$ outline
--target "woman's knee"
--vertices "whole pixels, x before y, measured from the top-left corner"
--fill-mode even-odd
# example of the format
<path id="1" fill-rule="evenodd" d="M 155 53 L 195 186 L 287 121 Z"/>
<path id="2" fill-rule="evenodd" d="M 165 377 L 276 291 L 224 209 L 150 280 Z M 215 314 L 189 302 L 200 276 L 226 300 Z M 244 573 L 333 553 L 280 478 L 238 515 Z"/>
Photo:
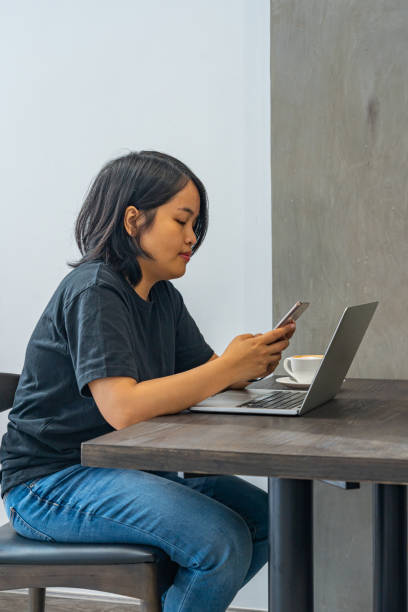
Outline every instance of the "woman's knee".
<path id="1" fill-rule="evenodd" d="M 253 541 L 259 541 L 268 537 L 268 521 L 269 507 L 268 494 L 264 490 L 240 477 L 227 475 L 220 475 L 213 478 L 213 498 L 232 509 L 238 514 L 243 517 L 247 524 L 252 535 Z"/>
<path id="2" fill-rule="evenodd" d="M 212 525 L 207 534 L 202 547 L 196 553 L 193 566 L 205 571 L 216 569 L 220 570 L 225 567 L 228 572 L 238 567 L 245 574 L 251 563 L 253 550 L 253 543 L 251 534 L 247 524 L 241 516 L 229 509 L 225 508 L 222 518 Z"/>

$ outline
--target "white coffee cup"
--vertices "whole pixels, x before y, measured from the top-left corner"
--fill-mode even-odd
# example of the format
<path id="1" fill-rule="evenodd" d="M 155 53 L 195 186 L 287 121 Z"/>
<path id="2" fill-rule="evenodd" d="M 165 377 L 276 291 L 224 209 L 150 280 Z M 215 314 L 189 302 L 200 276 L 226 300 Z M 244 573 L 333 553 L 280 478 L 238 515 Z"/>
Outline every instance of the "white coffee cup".
<path id="1" fill-rule="evenodd" d="M 297 355 L 290 357 L 284 359 L 283 367 L 290 376 L 292 378 L 297 382 L 304 384 L 311 384 L 311 383 L 319 368 L 324 357 L 324 355 L 304 354 L 306 355 Z"/>

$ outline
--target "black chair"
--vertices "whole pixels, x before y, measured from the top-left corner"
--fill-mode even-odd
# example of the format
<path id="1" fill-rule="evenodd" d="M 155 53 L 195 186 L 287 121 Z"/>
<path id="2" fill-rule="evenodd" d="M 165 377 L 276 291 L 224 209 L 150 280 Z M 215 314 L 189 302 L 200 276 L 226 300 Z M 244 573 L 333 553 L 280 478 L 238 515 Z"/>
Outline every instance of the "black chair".
<path id="1" fill-rule="evenodd" d="M 172 583 L 178 567 L 163 551 L 155 547 L 131 544 L 121 544 L 55 543 L 32 540 L 18 535 L 8 523 L 0 528 L 0 590 L 23 588 L 29 588 L 30 612 L 44 612 L 46 587 L 70 587 L 104 591 L 137 598 L 143 601 L 143 610 L 147 612 L 157 612 L 161 610 L 161 595 Z M 14 395 L 19 378 L 16 374 L 0 373 L 0 412 L 12 407 Z"/>

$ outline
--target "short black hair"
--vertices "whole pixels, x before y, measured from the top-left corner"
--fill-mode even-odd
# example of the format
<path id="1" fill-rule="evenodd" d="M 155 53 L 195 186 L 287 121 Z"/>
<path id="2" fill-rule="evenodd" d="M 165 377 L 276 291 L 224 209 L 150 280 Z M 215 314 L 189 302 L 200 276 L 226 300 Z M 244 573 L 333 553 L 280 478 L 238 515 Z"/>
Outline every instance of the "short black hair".
<path id="1" fill-rule="evenodd" d="M 110 264 L 134 286 L 138 284 L 142 277 L 142 272 L 136 257 L 143 256 L 153 258 L 141 248 L 140 237 L 153 223 L 158 207 L 164 204 L 185 187 L 189 180 L 193 181 L 200 195 L 200 210 L 193 229 L 198 239 L 192 249 L 194 255 L 205 238 L 208 227 L 208 199 L 206 189 L 198 177 L 181 161 L 167 154 L 155 151 L 140 151 L 127 154 L 106 163 L 92 183 L 81 208 L 75 224 L 75 238 L 82 257 L 78 262 L 67 262 L 70 267 L 74 268 L 86 262 L 100 260 Z M 135 236 L 130 236 L 124 226 L 124 214 L 127 207 L 132 205 L 144 211 L 143 220 Z"/>

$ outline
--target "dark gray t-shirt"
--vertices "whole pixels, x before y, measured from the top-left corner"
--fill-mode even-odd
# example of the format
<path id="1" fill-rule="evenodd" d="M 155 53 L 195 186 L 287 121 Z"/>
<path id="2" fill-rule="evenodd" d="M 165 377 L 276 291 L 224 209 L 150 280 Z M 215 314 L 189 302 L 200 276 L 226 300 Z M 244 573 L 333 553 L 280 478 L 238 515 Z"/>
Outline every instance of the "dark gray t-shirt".
<path id="1" fill-rule="evenodd" d="M 188 311 L 178 290 L 168 281 L 159 281 L 151 288 L 150 301 L 143 300 L 123 277 L 110 266 L 99 261 L 79 265 L 63 279 L 41 316 L 28 343 L 24 365 L 9 418 L 8 429 L 2 440 L 0 455 L 2 466 L 1 496 L 20 483 L 47 475 L 80 462 L 80 446 L 82 442 L 114 430 L 103 418 L 92 397 L 87 384 L 94 379 L 112 376 L 132 377 L 138 382 L 179 373 L 198 366 L 208 361 L 214 352 L 206 342 Z"/>

